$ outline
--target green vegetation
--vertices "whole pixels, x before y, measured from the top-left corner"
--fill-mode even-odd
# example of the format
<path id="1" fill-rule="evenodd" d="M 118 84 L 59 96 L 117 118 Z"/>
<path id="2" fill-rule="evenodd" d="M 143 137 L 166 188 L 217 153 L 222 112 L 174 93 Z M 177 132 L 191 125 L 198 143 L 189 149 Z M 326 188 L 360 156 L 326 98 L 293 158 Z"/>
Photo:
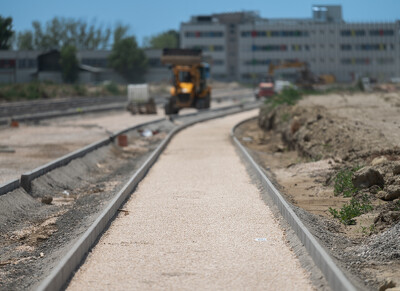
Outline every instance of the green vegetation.
<path id="1" fill-rule="evenodd" d="M 0 85 L 0 101 L 8 101 L 31 100 L 60 97 L 83 96 L 114 96 L 125 95 L 124 89 L 126 86 L 119 85 L 112 83 L 97 85 L 71 84 L 57 84 L 47 81 L 40 82 L 35 80 L 34 82 L 19 84 L 4 84 Z"/>
<path id="2" fill-rule="evenodd" d="M 11 45 L 11 40 L 13 36 L 14 32 L 12 29 L 12 18 L 10 17 L 4 18 L 0 15 L 0 50 L 6 50 L 10 49 Z"/>
<path id="3" fill-rule="evenodd" d="M 343 224 L 348 225 L 352 225 L 356 223 L 355 219 L 354 218 L 370 211 L 374 209 L 370 202 L 367 196 L 363 196 L 361 200 L 361 201 L 355 198 L 353 198 L 340 209 L 340 211 L 331 207 L 329 208 L 329 212 L 331 213 L 333 217 L 339 219 Z"/>
<path id="4" fill-rule="evenodd" d="M 135 37 L 131 37 L 123 38 L 115 42 L 114 43 L 109 59 L 110 66 L 123 76 L 128 82 L 139 82 L 143 81 L 144 76 L 147 66 L 147 59 L 145 55 L 143 50 L 138 47 Z"/>
<path id="5" fill-rule="evenodd" d="M 66 45 L 62 47 L 60 54 L 60 62 L 62 73 L 62 77 L 64 81 L 65 82 L 70 83 L 74 83 L 77 81 L 78 77 L 79 69 L 79 65 L 78 60 L 76 56 L 76 50 L 75 46 L 71 45 Z"/>
<path id="6" fill-rule="evenodd" d="M 358 189 L 353 185 L 352 180 L 353 174 L 361 168 L 360 166 L 356 166 L 351 169 L 347 169 L 341 170 L 338 173 L 335 178 L 334 191 L 335 196 L 337 196 L 341 194 L 345 197 L 352 197 L 353 195 L 354 194 L 358 192 Z"/>
<path id="7" fill-rule="evenodd" d="M 283 104 L 292 105 L 296 104 L 300 99 L 301 99 L 302 95 L 301 91 L 291 87 L 285 87 L 281 92 L 281 93 L 265 100 L 265 104 L 270 104 L 273 108 Z"/>
<path id="8" fill-rule="evenodd" d="M 178 48 L 179 46 L 179 32 L 178 32 L 174 30 L 168 30 L 170 31 L 163 32 L 149 38 L 148 37 L 144 39 L 144 47 L 152 48 L 156 49 L 171 48 Z"/>
<path id="9" fill-rule="evenodd" d="M 117 84 L 113 82 L 109 82 L 104 85 L 104 86 L 107 91 L 113 95 L 120 95 L 121 92 L 120 91 Z"/>

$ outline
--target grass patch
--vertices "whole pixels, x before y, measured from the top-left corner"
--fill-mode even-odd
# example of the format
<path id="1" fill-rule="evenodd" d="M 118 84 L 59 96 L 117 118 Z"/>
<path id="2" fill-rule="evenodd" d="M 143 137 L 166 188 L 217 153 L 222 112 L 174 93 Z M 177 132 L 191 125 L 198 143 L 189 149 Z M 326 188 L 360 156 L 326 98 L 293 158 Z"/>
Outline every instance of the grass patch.
<path id="1" fill-rule="evenodd" d="M 361 200 L 355 199 L 357 198 L 352 198 L 349 202 L 342 206 L 343 207 L 339 210 L 335 209 L 331 207 L 330 206 L 329 211 L 333 217 L 339 219 L 343 224 L 348 225 L 354 225 L 356 222 L 354 218 L 359 216 L 372 210 L 373 210 L 373 207 L 370 202 L 367 196 L 365 196 L 367 195 L 363 196 Z"/>
<path id="2" fill-rule="evenodd" d="M 351 169 L 347 169 L 341 170 L 338 173 L 335 178 L 334 189 L 334 195 L 337 196 L 343 193 L 343 197 L 352 197 L 353 195 L 354 194 L 358 192 L 358 189 L 354 186 L 352 182 L 352 178 L 354 173 L 355 172 L 362 168 L 363 167 L 357 166 Z"/>

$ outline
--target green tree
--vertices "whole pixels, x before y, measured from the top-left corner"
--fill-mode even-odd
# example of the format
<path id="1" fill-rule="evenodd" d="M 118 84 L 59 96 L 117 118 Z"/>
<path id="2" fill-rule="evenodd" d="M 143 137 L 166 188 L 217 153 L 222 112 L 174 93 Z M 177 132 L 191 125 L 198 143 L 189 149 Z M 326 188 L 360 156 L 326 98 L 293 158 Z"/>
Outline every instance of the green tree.
<path id="1" fill-rule="evenodd" d="M 33 37 L 33 33 L 30 31 L 26 31 L 22 32 L 19 32 L 17 36 L 17 48 L 20 50 L 33 50 L 34 48 Z"/>
<path id="2" fill-rule="evenodd" d="M 178 32 L 174 30 L 168 30 L 170 31 L 163 32 L 157 35 L 147 38 L 144 39 L 144 46 L 146 47 L 158 49 L 169 48 L 178 48 L 179 46 L 179 32 Z"/>
<path id="3" fill-rule="evenodd" d="M 76 56 L 76 47 L 72 45 L 66 45 L 62 47 L 60 54 L 60 62 L 62 73 L 63 80 L 68 83 L 75 83 L 78 78 L 79 69 L 78 60 Z"/>
<path id="4" fill-rule="evenodd" d="M 138 46 L 134 36 L 121 39 L 113 43 L 112 51 L 109 57 L 109 62 L 111 67 L 119 73 L 129 82 L 139 82 L 143 81 L 145 72 L 147 67 L 147 59 L 143 51 Z"/>
<path id="5" fill-rule="evenodd" d="M 83 20 L 69 18 L 55 17 L 43 25 L 37 21 L 32 21 L 32 31 L 30 31 L 32 38 L 32 43 L 33 49 L 43 50 L 56 49 L 60 49 L 66 45 L 73 45 L 80 50 L 91 50 L 106 49 L 109 45 L 110 37 L 113 31 L 108 27 L 104 28 L 102 25 L 98 25 L 94 22 L 89 24 Z M 21 41 L 17 40 L 17 45 L 18 49 L 23 49 L 27 42 L 28 36 L 28 32 L 21 33 Z M 117 30 L 118 26 L 114 29 Z"/>
<path id="6" fill-rule="evenodd" d="M 12 37 L 14 32 L 12 29 L 12 18 L 10 17 L 4 18 L 0 15 L 0 50 L 6 50 L 10 49 Z"/>

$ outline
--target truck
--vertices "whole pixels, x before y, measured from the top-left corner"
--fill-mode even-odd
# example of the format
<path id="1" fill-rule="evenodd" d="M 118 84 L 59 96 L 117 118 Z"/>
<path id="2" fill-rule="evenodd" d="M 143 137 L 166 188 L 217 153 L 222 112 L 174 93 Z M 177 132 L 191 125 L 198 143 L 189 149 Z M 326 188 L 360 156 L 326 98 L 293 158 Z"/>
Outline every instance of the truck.
<path id="1" fill-rule="evenodd" d="M 205 109 L 210 108 L 211 98 L 211 88 L 208 83 L 210 72 L 209 63 L 203 62 L 202 55 L 202 51 L 197 49 L 164 49 L 161 58 L 161 62 L 166 65 L 169 65 L 172 73 L 172 86 L 170 89 L 170 96 L 165 106 L 165 115 L 177 114 L 182 108 L 188 108 Z"/>

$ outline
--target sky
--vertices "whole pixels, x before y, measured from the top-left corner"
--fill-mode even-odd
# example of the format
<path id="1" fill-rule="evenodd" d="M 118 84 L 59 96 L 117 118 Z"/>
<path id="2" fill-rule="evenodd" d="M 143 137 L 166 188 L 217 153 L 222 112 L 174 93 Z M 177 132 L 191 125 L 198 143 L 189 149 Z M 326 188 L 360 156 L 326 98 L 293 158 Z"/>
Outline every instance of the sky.
<path id="1" fill-rule="evenodd" d="M 143 42 L 144 37 L 151 36 L 170 29 L 178 30 L 181 22 L 189 21 L 191 15 L 200 15 L 216 13 L 244 11 L 258 11 L 261 17 L 270 18 L 307 18 L 311 17 L 311 7 L 316 4 L 335 5 L 342 5 L 343 16 L 345 21 L 349 22 L 368 21 L 391 21 L 400 20 L 400 0 L 319 0 L 315 1 L 309 0 L 231 0 L 227 1 L 205 0 L 200 1 L 186 0 L 165 0 L 161 1 L 143 0 L 70 0 L 66 1 L 56 0 L 0 0 L 0 15 L 4 17 L 12 16 L 14 30 L 18 32 L 32 28 L 31 22 L 37 20 L 44 23 L 56 16 L 77 18 L 85 20 L 90 23 L 94 22 L 101 25 L 114 27 L 117 23 L 128 24 L 130 28 L 130 34 L 135 35 L 139 43 Z"/>

